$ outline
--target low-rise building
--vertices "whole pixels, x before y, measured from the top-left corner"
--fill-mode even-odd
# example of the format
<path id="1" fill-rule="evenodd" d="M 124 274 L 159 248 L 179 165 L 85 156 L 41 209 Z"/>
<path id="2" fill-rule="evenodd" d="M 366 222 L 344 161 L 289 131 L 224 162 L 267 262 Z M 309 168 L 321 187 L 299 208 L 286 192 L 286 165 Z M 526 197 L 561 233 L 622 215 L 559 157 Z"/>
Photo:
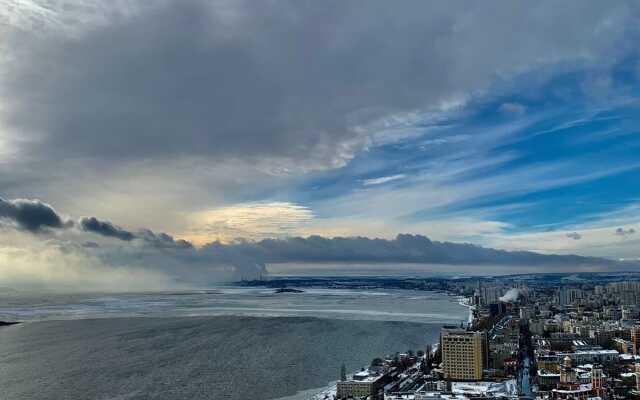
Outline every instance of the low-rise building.
<path id="1" fill-rule="evenodd" d="M 368 370 L 364 370 L 353 375 L 351 379 L 344 380 L 337 382 L 337 392 L 336 394 L 338 399 L 357 398 L 365 398 L 369 397 L 373 400 L 381 399 L 382 397 L 380 392 L 384 385 L 383 375 Z"/>

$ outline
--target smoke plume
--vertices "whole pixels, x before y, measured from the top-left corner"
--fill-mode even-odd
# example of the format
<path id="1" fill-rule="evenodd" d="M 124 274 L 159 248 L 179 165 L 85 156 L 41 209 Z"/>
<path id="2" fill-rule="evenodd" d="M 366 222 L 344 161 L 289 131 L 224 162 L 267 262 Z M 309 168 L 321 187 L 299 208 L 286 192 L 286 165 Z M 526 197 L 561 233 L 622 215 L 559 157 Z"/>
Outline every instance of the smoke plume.
<path id="1" fill-rule="evenodd" d="M 511 288 L 501 297 L 499 299 L 500 301 L 505 302 L 513 302 L 517 301 L 521 294 L 520 289 L 516 288 Z"/>

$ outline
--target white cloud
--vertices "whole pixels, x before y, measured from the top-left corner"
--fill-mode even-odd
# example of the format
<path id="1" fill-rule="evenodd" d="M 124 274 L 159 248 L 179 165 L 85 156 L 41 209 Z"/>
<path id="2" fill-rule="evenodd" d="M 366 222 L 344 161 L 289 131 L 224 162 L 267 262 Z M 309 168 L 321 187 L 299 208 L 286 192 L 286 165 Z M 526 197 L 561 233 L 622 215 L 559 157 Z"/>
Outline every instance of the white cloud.
<path id="1" fill-rule="evenodd" d="M 376 178 L 367 179 L 363 181 L 363 185 L 366 186 L 380 185 L 386 183 L 398 180 L 404 179 L 406 176 L 405 174 L 395 174 L 397 175 L 393 175 Z"/>
<path id="2" fill-rule="evenodd" d="M 576 254 L 615 259 L 640 259 L 640 238 L 633 234 L 640 224 L 640 204 L 633 204 L 616 210 L 592 216 L 589 222 L 567 226 L 563 229 L 547 232 L 526 232 L 514 234 L 500 233 L 483 237 L 481 241 L 484 245 L 512 250 L 530 250 L 548 254 L 552 253 L 563 254 Z M 575 239 L 579 236 L 580 240 Z"/>
<path id="3" fill-rule="evenodd" d="M 188 216 L 188 227 L 181 237 L 188 239 L 198 244 L 202 244 L 217 240 L 225 242 L 238 238 L 250 239 L 275 238 L 295 235 L 311 223 L 314 217 L 313 211 L 306 207 L 287 202 L 262 202 L 258 203 L 248 203 L 231 205 L 204 211 L 196 212 Z"/>
<path id="4" fill-rule="evenodd" d="M 381 218 L 354 217 L 336 218 L 319 218 L 313 221 L 310 225 L 300 228 L 297 233 L 302 236 L 317 235 L 328 237 L 346 237 L 361 236 L 391 239 L 402 233 L 425 235 L 434 240 L 472 242 L 483 236 L 500 234 L 511 226 L 504 222 L 468 216 L 469 217 L 450 217 L 440 219 L 436 218 L 417 222 L 404 222 L 391 219 Z"/>

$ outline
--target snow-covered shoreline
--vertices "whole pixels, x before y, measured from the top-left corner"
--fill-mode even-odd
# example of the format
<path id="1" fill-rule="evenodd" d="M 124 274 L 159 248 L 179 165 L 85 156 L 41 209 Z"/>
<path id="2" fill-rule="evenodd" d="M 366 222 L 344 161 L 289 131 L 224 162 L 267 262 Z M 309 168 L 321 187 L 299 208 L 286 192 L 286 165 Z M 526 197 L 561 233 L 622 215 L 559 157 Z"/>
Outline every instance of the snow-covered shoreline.
<path id="1" fill-rule="evenodd" d="M 471 299 L 467 297 L 459 296 L 458 299 L 458 304 L 468 308 L 469 313 L 468 314 L 468 322 L 471 323 L 473 322 L 473 311 L 475 310 L 475 306 L 471 304 L 470 303 Z"/>
<path id="2" fill-rule="evenodd" d="M 323 388 L 311 389 L 299 392 L 295 395 L 279 399 L 277 400 L 330 400 L 334 399 L 337 392 L 337 382 L 333 382 Z M 462 296 L 457 296 L 457 300 L 458 304 L 467 308 L 468 310 L 468 321 L 469 323 L 473 322 L 473 312 L 475 309 L 474 305 L 470 304 L 471 300 L 470 298 Z M 432 352 L 437 351 L 440 342 L 432 343 Z"/>
<path id="3" fill-rule="evenodd" d="M 316 388 L 300 391 L 294 395 L 276 399 L 279 400 L 333 400 L 337 393 L 337 382 L 330 382 L 327 386 L 320 388 Z"/>

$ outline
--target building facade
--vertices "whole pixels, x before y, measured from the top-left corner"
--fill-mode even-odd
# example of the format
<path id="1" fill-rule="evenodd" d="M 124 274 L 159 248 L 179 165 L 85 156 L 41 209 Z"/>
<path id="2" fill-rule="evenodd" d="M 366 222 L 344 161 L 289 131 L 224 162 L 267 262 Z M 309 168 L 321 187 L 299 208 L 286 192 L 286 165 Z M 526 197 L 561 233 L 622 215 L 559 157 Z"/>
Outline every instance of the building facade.
<path id="1" fill-rule="evenodd" d="M 487 350 L 486 341 L 486 334 L 482 332 L 476 332 L 457 329 L 443 328 L 441 335 L 441 344 L 443 368 L 445 374 L 445 378 L 451 380 L 481 380 L 483 375 L 484 360 L 486 359 L 485 354 Z"/>
<path id="2" fill-rule="evenodd" d="M 338 399 L 357 398 L 369 398 L 373 400 L 381 399 L 380 391 L 384 385 L 384 376 L 370 371 L 361 371 L 361 372 L 354 374 L 352 379 L 342 380 L 337 383 L 337 392 L 336 394 Z"/>

